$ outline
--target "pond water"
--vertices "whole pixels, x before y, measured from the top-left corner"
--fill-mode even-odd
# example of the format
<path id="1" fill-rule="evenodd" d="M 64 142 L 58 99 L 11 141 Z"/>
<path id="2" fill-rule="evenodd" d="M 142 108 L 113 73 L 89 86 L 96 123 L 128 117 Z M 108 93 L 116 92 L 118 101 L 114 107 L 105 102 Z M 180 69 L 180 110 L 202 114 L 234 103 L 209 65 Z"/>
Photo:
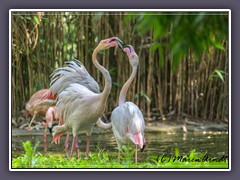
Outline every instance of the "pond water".
<path id="1" fill-rule="evenodd" d="M 143 152 L 138 153 L 140 161 L 148 160 L 152 156 L 156 156 L 164 154 L 168 154 L 175 155 L 174 150 L 177 146 L 181 155 L 187 155 L 191 150 L 195 149 L 198 153 L 206 153 L 212 157 L 220 157 L 224 155 L 228 155 L 229 150 L 228 147 L 228 132 L 223 132 L 201 131 L 199 132 L 189 132 L 185 134 L 181 132 L 171 133 L 148 132 L 145 134 L 146 140 L 146 146 Z M 66 136 L 62 136 L 60 144 L 51 144 L 51 135 L 47 135 L 47 150 L 48 151 L 44 152 L 43 141 L 43 135 L 40 133 L 36 135 L 24 135 L 12 136 L 12 157 L 15 157 L 23 153 L 23 149 L 22 142 L 29 140 L 34 144 L 38 141 L 42 142 L 38 145 L 37 151 L 43 154 L 47 152 L 53 154 L 61 154 L 65 155 L 64 142 Z M 117 155 L 116 144 L 112 131 L 107 133 L 92 134 L 91 138 L 90 147 L 90 152 L 98 152 L 99 148 L 104 150 L 110 153 Z M 84 156 L 86 145 L 86 136 L 83 134 L 79 134 L 79 145 L 81 156 Z M 70 138 L 70 148 L 71 144 L 72 138 Z"/>

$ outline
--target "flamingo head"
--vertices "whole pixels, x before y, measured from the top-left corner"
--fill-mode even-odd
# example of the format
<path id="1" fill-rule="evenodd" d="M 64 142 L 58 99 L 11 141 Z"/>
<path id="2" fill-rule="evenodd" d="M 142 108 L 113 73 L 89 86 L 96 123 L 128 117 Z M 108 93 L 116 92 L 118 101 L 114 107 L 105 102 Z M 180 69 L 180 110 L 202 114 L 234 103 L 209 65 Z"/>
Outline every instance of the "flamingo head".
<path id="1" fill-rule="evenodd" d="M 144 149 L 146 145 L 145 140 L 145 139 L 142 133 L 139 132 L 135 134 L 129 133 L 127 133 L 128 136 L 132 142 L 140 147 L 141 151 L 141 153 Z"/>
<path id="2" fill-rule="evenodd" d="M 139 62 L 139 58 L 134 49 L 133 46 L 129 45 L 127 45 L 123 47 L 123 50 L 127 55 L 129 59 L 129 61 L 132 67 L 133 66 L 138 66 Z"/>
<path id="3" fill-rule="evenodd" d="M 124 43 L 117 37 L 113 37 L 103 40 L 101 40 L 100 43 L 99 43 L 97 48 L 99 49 L 97 50 L 102 50 L 109 49 L 111 47 L 121 47 L 119 48 L 123 49 L 123 45 Z"/>

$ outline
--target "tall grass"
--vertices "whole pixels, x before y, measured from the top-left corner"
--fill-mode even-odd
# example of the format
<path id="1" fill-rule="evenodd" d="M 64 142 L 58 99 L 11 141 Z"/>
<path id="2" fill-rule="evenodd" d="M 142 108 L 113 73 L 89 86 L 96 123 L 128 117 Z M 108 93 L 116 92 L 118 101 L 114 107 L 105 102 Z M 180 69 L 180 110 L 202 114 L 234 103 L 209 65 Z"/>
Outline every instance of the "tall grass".
<path id="1" fill-rule="evenodd" d="M 26 153 L 24 154 L 12 159 L 12 168 L 60 168 L 228 168 L 228 158 L 218 160 L 216 159 L 209 159 L 205 161 L 201 161 L 204 155 L 193 150 L 187 155 L 181 155 L 177 149 L 175 149 L 175 153 L 171 159 L 162 156 L 165 155 L 155 156 L 151 156 L 147 162 L 140 161 L 136 164 L 133 157 L 134 151 L 128 146 L 123 146 L 122 157 L 119 163 L 116 155 L 110 155 L 101 148 L 97 153 L 89 153 L 89 158 L 82 157 L 78 159 L 72 158 L 64 158 L 60 155 L 43 155 L 36 152 L 37 144 L 32 147 L 31 143 L 28 141 L 22 144 Z"/>

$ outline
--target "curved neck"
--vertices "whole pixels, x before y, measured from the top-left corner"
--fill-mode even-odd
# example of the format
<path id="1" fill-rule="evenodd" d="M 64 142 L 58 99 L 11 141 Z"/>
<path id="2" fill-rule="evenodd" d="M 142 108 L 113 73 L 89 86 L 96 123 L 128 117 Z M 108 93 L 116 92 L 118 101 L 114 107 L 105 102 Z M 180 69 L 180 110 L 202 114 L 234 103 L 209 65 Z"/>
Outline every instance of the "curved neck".
<path id="1" fill-rule="evenodd" d="M 109 123 L 105 123 L 99 118 L 97 122 L 96 123 L 96 124 L 99 128 L 104 129 L 106 130 L 111 128 L 112 127 L 112 123 L 111 122 Z"/>
<path id="2" fill-rule="evenodd" d="M 94 64 L 96 68 L 100 70 L 104 77 L 105 83 L 104 89 L 101 94 L 102 94 L 103 101 L 106 102 L 107 99 L 110 93 L 112 85 L 111 77 L 108 71 L 109 70 L 107 70 L 102 66 L 98 63 L 97 58 L 98 48 L 96 48 L 93 53 L 92 55 L 92 59 L 93 63 Z"/>
<path id="3" fill-rule="evenodd" d="M 134 66 L 132 70 L 132 74 L 131 75 L 127 81 L 123 86 L 120 92 L 119 101 L 119 105 L 123 104 L 124 102 L 125 104 L 126 98 L 126 94 L 129 88 L 129 87 L 131 84 L 136 75 L 137 71 L 137 66 Z"/>

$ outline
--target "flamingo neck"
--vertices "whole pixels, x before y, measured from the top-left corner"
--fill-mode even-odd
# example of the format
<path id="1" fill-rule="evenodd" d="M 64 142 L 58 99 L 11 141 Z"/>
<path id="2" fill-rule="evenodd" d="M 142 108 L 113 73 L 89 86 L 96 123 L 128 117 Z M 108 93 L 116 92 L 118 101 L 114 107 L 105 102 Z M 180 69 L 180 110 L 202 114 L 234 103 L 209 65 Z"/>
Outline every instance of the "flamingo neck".
<path id="1" fill-rule="evenodd" d="M 98 50 L 99 52 L 98 48 L 96 48 L 93 53 L 92 55 L 92 59 L 93 63 L 97 69 L 99 69 L 101 73 L 102 73 L 104 77 L 105 83 L 104 89 L 101 94 L 102 95 L 102 99 L 105 104 L 110 93 L 112 86 L 111 76 L 110 75 L 107 69 L 106 69 L 98 63 L 97 56 Z"/>
<path id="2" fill-rule="evenodd" d="M 126 98 L 126 94 L 129 88 L 129 87 L 131 84 L 136 75 L 137 71 L 137 66 L 134 66 L 132 70 L 131 76 L 129 78 L 123 86 L 120 92 L 119 101 L 119 105 L 123 104 L 124 102 L 125 104 Z"/>

